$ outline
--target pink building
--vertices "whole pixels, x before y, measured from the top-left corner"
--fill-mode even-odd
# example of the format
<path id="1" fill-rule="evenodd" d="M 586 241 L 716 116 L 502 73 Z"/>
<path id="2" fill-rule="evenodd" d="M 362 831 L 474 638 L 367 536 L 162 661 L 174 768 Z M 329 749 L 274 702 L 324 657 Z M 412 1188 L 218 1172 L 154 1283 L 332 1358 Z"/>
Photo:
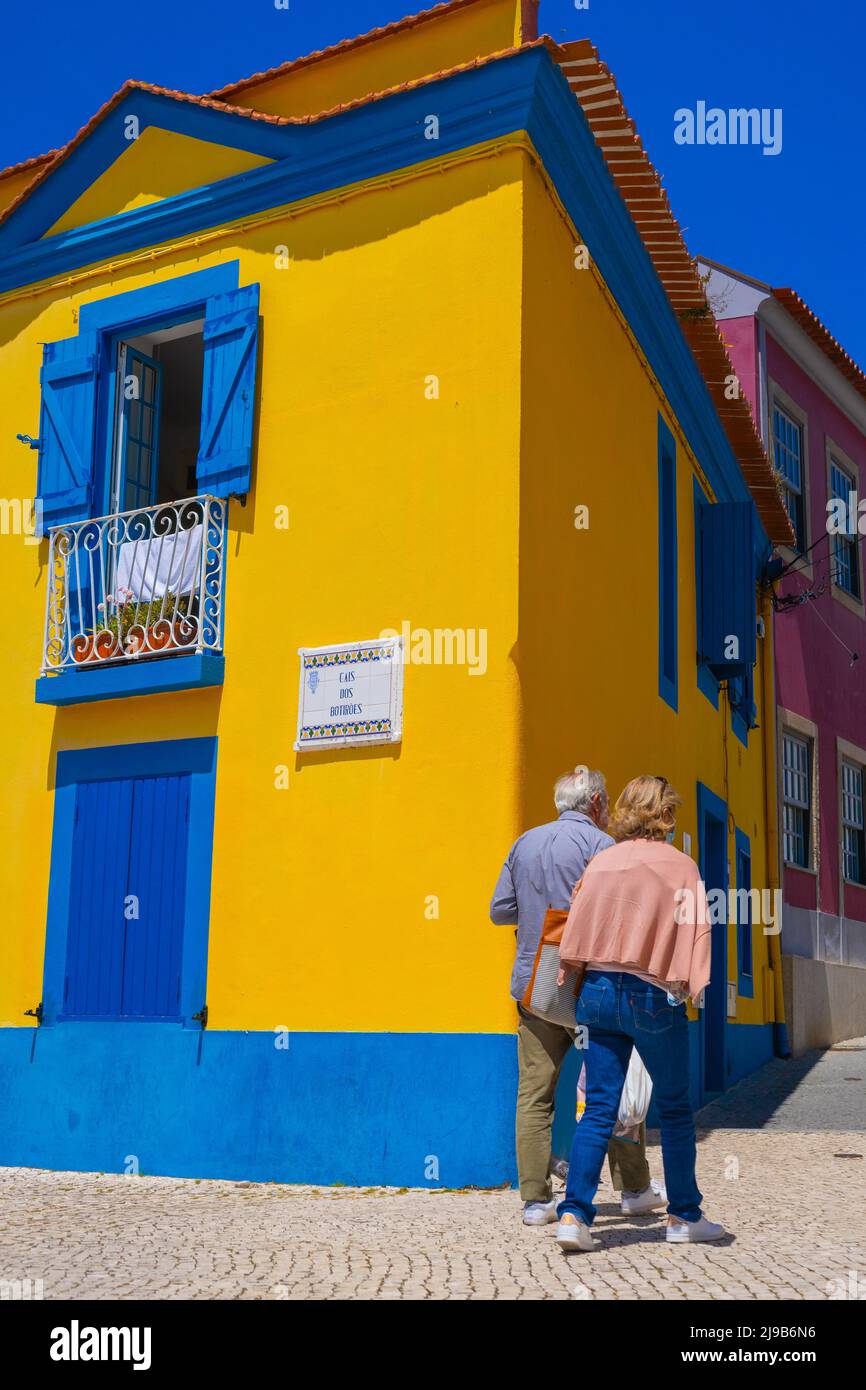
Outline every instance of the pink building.
<path id="1" fill-rule="evenodd" d="M 866 487 L 866 376 L 794 291 L 771 286 L 705 260 L 700 271 L 709 274 L 707 291 L 742 389 L 751 401 L 763 439 L 782 477 L 788 509 L 797 537 L 796 549 L 778 551 L 786 569 L 776 586 L 775 630 L 780 878 L 783 890 L 782 953 L 789 1027 L 794 1051 L 866 1033 L 866 623 L 862 537 L 857 530 L 857 504 Z M 833 529 L 841 511 L 835 500 L 847 501 L 847 530 Z M 866 502 L 861 523 L 866 532 Z"/>

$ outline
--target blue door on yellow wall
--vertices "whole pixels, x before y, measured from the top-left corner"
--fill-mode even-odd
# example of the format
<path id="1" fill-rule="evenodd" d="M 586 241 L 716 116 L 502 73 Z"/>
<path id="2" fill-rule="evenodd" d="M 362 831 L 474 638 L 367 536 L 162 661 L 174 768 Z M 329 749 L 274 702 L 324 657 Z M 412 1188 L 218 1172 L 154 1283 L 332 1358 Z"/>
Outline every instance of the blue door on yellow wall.
<path id="1" fill-rule="evenodd" d="M 190 785 L 189 774 L 80 782 L 76 790 L 70 904 L 62 1019 L 97 1020 L 158 1020 L 179 1018 Z"/>
<path id="2" fill-rule="evenodd" d="M 699 868 L 708 893 L 721 889 L 725 895 L 725 906 L 715 905 L 709 910 L 712 921 L 711 950 L 711 980 L 704 993 L 704 1003 L 700 1019 L 701 1075 L 702 1101 L 724 1090 L 726 1083 L 725 1047 L 727 1012 L 727 896 L 728 882 L 727 835 L 727 805 L 717 795 L 699 782 L 698 794 Z"/>

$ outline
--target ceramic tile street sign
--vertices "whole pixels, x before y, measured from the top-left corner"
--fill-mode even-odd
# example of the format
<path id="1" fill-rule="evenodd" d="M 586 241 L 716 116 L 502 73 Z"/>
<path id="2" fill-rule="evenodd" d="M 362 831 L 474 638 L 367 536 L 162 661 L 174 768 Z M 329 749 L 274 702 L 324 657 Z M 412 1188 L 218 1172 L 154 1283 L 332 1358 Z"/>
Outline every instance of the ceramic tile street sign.
<path id="1" fill-rule="evenodd" d="M 299 649 L 300 679 L 296 750 L 329 746 L 351 746 L 399 742 L 402 734 L 402 702 L 403 680 L 402 637 L 395 637 L 321 647 Z"/>

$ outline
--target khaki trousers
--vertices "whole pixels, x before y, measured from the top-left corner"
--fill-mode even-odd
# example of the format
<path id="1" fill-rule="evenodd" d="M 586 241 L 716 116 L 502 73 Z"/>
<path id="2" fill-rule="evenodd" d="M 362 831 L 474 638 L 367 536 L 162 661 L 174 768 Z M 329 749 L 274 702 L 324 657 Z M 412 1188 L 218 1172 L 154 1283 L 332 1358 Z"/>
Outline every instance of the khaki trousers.
<path id="1" fill-rule="evenodd" d="M 550 1176 L 551 1138 L 555 1091 L 563 1062 L 574 1041 L 574 1031 L 538 1018 L 519 1006 L 518 1053 L 519 1075 L 516 1114 L 516 1150 L 521 1198 L 525 1201 L 549 1202 L 552 1196 Z M 651 1183 L 645 1148 L 645 1126 L 641 1125 L 639 1144 L 612 1138 L 607 1153 L 615 1191 L 643 1191 Z"/>

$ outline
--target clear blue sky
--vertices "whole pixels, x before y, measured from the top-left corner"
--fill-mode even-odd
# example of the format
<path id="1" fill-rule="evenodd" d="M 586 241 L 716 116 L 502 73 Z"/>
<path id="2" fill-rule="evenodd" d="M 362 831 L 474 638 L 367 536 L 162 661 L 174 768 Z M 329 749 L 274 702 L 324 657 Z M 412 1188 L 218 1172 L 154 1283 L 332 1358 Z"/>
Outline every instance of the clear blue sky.
<path id="1" fill-rule="evenodd" d="M 866 276 L 861 263 L 866 201 L 863 152 L 865 17 L 858 0 L 703 0 L 590 0 L 588 10 L 576 10 L 574 0 L 541 0 L 541 29 L 559 40 L 590 36 L 615 74 L 629 109 L 664 180 L 690 248 L 778 285 L 796 288 L 856 359 L 866 367 Z M 200 93 L 428 6 L 421 0 L 290 0 L 289 10 L 277 10 L 271 0 L 150 0 L 144 5 L 105 0 L 33 0 L 5 8 L 4 118 L 0 127 L 0 168 L 67 140 L 129 76 Z M 673 139 L 675 110 L 701 101 L 710 106 L 783 108 L 783 149 L 775 158 L 753 147 L 676 146 Z"/>

